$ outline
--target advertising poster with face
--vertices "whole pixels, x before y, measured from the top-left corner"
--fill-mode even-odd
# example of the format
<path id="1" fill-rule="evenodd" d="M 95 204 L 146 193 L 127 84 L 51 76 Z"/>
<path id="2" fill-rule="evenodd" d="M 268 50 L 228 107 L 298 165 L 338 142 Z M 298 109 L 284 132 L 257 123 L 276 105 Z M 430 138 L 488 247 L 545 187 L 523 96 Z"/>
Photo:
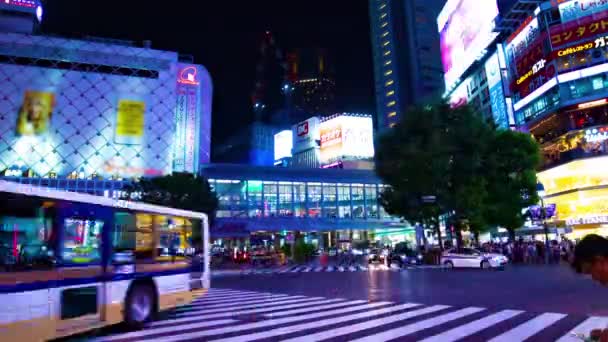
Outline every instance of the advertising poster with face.
<path id="1" fill-rule="evenodd" d="M 22 104 L 19 110 L 16 132 L 18 136 L 38 136 L 47 133 L 49 128 L 55 101 L 54 93 L 29 90 L 25 92 Z"/>

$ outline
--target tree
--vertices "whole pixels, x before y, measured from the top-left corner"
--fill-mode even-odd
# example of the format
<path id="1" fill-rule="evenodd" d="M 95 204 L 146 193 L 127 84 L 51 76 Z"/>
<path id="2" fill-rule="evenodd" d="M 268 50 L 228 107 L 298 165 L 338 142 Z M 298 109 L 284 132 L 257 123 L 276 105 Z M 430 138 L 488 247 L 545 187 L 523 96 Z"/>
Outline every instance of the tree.
<path id="1" fill-rule="evenodd" d="M 409 111 L 405 116 L 402 122 L 379 138 L 376 156 L 376 171 L 386 184 L 391 185 L 381 196 L 381 202 L 389 214 L 400 217 L 414 224 L 434 225 L 439 233 L 437 218 L 446 209 L 441 207 L 443 201 L 439 200 L 439 189 L 443 186 L 447 186 L 444 176 L 449 168 L 449 163 L 442 143 L 444 130 L 440 128 L 442 121 L 442 109 L 435 107 L 417 107 Z"/>
<path id="2" fill-rule="evenodd" d="M 175 208 L 206 213 L 209 217 L 209 225 L 211 225 L 218 207 L 218 200 L 216 194 L 212 191 L 209 183 L 207 179 L 201 176 L 196 176 L 190 173 L 173 173 L 173 174 L 160 177 L 150 178 L 142 178 L 137 182 L 125 187 L 126 198 L 136 198 L 142 202 Z"/>
<path id="3" fill-rule="evenodd" d="M 542 161 L 538 144 L 528 134 L 512 131 L 497 131 L 489 149 L 490 154 L 488 158 L 488 190 L 489 194 L 486 217 L 491 224 L 508 229 L 511 240 L 515 239 L 515 229 L 520 228 L 525 223 L 525 215 L 521 209 L 537 203 L 539 199 L 536 190 L 537 179 L 535 171 Z"/>
<path id="4" fill-rule="evenodd" d="M 401 217 L 411 222 L 435 223 L 438 215 L 449 214 L 449 225 L 453 225 L 458 245 L 462 243 L 462 230 L 469 230 L 477 235 L 493 224 L 514 228 L 522 225 L 520 210 L 537 199 L 535 187 L 535 169 L 538 164 L 538 147 L 530 137 L 521 133 L 498 130 L 483 120 L 480 114 L 468 105 L 452 109 L 446 102 L 420 107 L 414 107 L 406 113 L 402 122 L 380 137 L 377 150 L 376 167 L 377 173 L 390 188 L 381 196 L 382 203 L 390 214 Z M 433 197 L 432 203 L 423 199 Z"/>

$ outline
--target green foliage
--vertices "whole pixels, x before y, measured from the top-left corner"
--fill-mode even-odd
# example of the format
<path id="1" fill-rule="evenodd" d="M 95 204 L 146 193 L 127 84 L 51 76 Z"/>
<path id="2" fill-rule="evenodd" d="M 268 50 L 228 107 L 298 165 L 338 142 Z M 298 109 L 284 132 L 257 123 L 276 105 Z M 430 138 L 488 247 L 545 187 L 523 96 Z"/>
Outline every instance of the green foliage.
<path id="1" fill-rule="evenodd" d="M 504 227 L 511 231 L 522 226 L 525 220 L 521 209 L 537 203 L 539 199 L 536 190 L 537 180 L 535 170 L 541 163 L 541 157 L 538 144 L 526 134 L 512 131 L 498 131 L 490 147 L 492 152 L 488 160 L 489 167 L 487 176 L 489 180 L 487 213 L 488 221 L 492 224 Z"/>
<path id="2" fill-rule="evenodd" d="M 456 213 L 449 218 L 456 228 L 458 237 L 461 230 L 481 232 L 493 224 L 515 229 L 523 225 L 521 209 L 537 201 L 535 170 L 541 160 L 538 146 L 527 134 L 498 130 L 484 121 L 469 105 L 451 109 L 445 102 L 432 105 L 413 108 L 407 112 L 402 122 L 379 138 L 376 162 L 377 173 L 391 188 L 381 196 L 381 201 L 389 213 L 403 218 L 411 222 L 433 222 L 439 214 Z M 435 196 L 434 203 L 425 203 L 424 196 Z"/>
<path id="3" fill-rule="evenodd" d="M 284 244 L 281 248 L 281 252 L 285 254 L 286 257 L 291 257 L 291 245 L 289 244 Z"/>
<path id="4" fill-rule="evenodd" d="M 218 200 L 216 194 L 212 191 L 209 183 L 206 178 L 187 173 L 173 173 L 173 174 L 161 177 L 151 178 L 143 178 L 138 182 L 128 186 L 124 189 L 127 194 L 127 198 L 133 198 L 135 194 L 140 194 L 140 201 L 147 203 L 193 211 L 207 213 L 211 221 L 214 216 L 218 206 Z"/>
<path id="5" fill-rule="evenodd" d="M 295 262 L 300 263 L 305 262 L 311 259 L 314 253 L 314 245 L 305 243 L 303 239 L 298 239 L 295 245 L 294 255 L 293 258 Z"/>

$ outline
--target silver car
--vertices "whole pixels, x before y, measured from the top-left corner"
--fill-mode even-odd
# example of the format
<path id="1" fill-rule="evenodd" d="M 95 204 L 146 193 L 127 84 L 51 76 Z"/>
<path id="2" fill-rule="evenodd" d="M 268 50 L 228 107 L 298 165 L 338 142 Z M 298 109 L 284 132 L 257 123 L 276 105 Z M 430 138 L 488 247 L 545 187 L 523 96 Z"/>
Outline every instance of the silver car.
<path id="1" fill-rule="evenodd" d="M 461 267 L 465 268 L 480 268 L 484 269 L 499 268 L 503 268 L 508 262 L 508 258 L 502 254 L 492 253 L 485 253 L 473 248 L 463 248 L 457 249 L 455 248 L 444 251 L 441 258 L 441 264 L 447 268 Z"/>

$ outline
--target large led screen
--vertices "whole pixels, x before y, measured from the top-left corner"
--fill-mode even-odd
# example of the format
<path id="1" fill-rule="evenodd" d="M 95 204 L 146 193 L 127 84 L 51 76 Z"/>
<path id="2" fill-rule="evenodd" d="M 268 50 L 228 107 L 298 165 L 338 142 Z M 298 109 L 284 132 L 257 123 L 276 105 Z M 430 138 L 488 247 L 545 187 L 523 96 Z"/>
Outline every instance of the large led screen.
<path id="1" fill-rule="evenodd" d="M 438 27 L 440 35 L 442 61 L 444 68 L 446 89 L 451 89 L 461 76 L 472 64 L 495 38 L 497 33 L 493 32 L 495 19 L 499 12 L 496 0 L 448 0 L 438 18 Z"/>
<path id="2" fill-rule="evenodd" d="M 365 159 L 374 157 L 373 132 L 373 122 L 371 117 L 363 116 L 359 116 L 341 115 L 325 121 L 320 124 L 320 137 L 321 141 L 320 148 L 320 156 L 322 164 L 329 164 L 344 159 Z"/>

